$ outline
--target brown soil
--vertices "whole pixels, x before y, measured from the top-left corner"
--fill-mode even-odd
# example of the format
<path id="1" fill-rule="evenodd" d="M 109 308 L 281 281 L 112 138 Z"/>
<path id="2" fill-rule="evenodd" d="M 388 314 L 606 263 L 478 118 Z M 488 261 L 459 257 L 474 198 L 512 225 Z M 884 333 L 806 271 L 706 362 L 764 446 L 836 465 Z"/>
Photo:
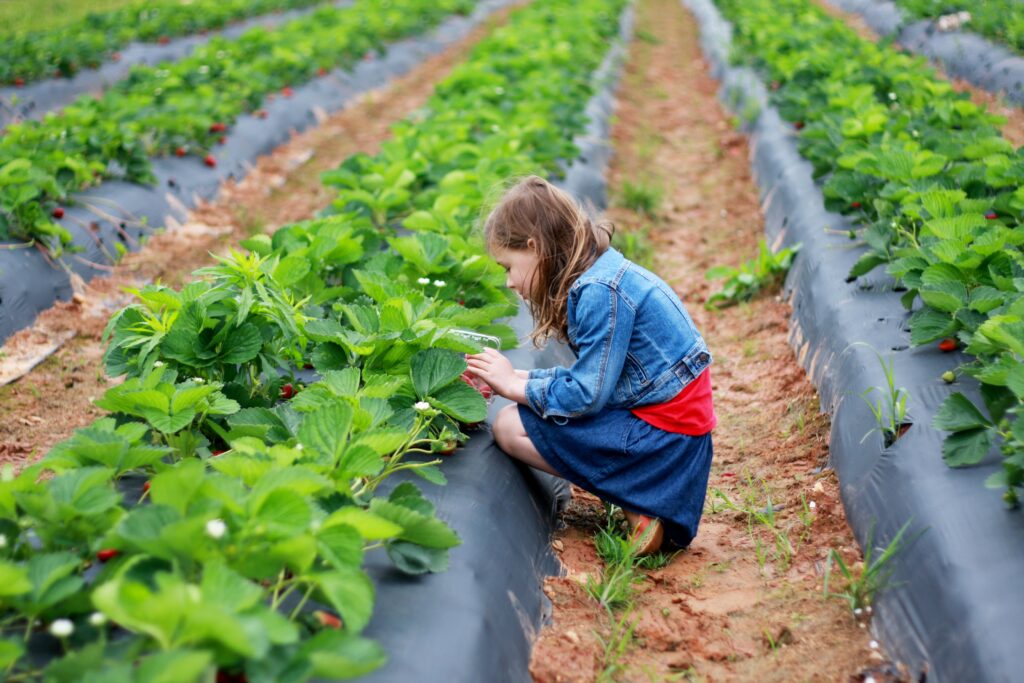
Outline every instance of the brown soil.
<path id="1" fill-rule="evenodd" d="M 997 95 L 973 85 L 966 81 L 948 76 L 940 64 L 932 62 L 932 65 L 939 77 L 949 81 L 956 91 L 968 93 L 972 101 L 979 105 L 983 105 L 989 112 L 1005 119 L 1002 129 L 1002 135 L 1016 147 L 1024 146 L 1024 111 L 1015 105 L 1006 101 L 1002 95 Z M 826 0 L 813 0 L 820 8 L 830 15 L 845 22 L 859 34 L 862 38 L 876 42 L 880 39 L 859 14 L 844 11 L 834 6 Z M 900 47 L 897 42 L 896 47 Z"/>
<path id="2" fill-rule="evenodd" d="M 320 182 L 319 175 L 357 152 L 375 153 L 389 136 L 389 126 L 423 105 L 435 86 L 493 26 L 506 20 L 509 10 L 503 10 L 472 32 L 469 36 L 400 77 L 367 94 L 260 159 L 242 182 L 224 184 L 217 201 L 199 206 L 182 226 L 168 226 L 167 232 L 153 236 L 142 250 L 127 255 L 110 275 L 78 286 L 72 301 L 58 303 L 40 315 L 34 326 L 11 337 L 0 351 L 0 376 L 21 374 L 40 358 L 49 357 L 16 381 L 0 388 L 0 463 L 12 463 L 16 469 L 42 456 L 55 444 L 103 413 L 90 404 L 113 382 L 103 371 L 101 333 L 111 314 L 132 300 L 124 290 L 157 281 L 176 287 L 189 279 L 190 272 L 212 262 L 211 253 L 224 253 L 240 240 L 259 231 L 271 232 L 284 224 L 308 218 L 329 203 L 333 193 Z"/>
<path id="3" fill-rule="evenodd" d="M 813 681 L 884 680 L 885 656 L 874 648 L 865 622 L 858 623 L 845 602 L 822 597 L 824 561 L 831 547 L 855 563 L 860 556 L 844 516 L 833 472 L 827 468 L 829 419 L 818 411 L 818 398 L 786 342 L 790 307 L 774 295 L 712 313 L 701 305 L 716 285 L 705 280 L 704 272 L 713 265 L 737 265 L 753 256 L 764 229 L 757 191 L 749 173 L 747 140 L 731 128 L 730 116 L 716 100 L 717 86 L 699 52 L 697 25 L 675 0 L 639 0 L 636 37 L 627 64 L 612 135 L 615 149 L 610 181 L 612 200 L 620 200 L 625 181 L 663 188 L 664 195 L 655 216 L 644 216 L 617 205 L 608 212 L 619 228 L 650 230 L 655 268 L 680 294 L 714 353 L 713 377 L 718 426 L 714 433 L 715 457 L 704 519 L 693 545 L 660 570 L 645 571 L 631 608 L 610 614 L 583 590 L 587 577 L 599 576 L 602 565 L 591 538 L 603 519 L 603 509 L 595 497 L 578 490 L 554 544 L 567 576 L 547 580 L 545 590 L 554 604 L 553 623 L 541 632 L 530 667 L 536 681 Z M 743 513 L 727 509 L 723 498 L 756 509 L 775 505 L 778 536 Z M 634 625 L 622 653 L 607 647 L 615 622 Z M 776 551 L 775 539 L 785 537 L 794 548 L 790 558 Z"/>

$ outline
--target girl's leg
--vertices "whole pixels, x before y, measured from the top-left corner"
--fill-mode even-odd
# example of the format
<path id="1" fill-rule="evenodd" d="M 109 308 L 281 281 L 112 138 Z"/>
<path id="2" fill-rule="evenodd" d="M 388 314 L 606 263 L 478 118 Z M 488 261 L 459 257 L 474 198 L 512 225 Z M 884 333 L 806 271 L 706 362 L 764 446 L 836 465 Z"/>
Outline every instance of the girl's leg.
<path id="1" fill-rule="evenodd" d="M 532 467 L 556 476 L 562 476 L 551 467 L 537 450 L 527 434 L 519 415 L 517 404 L 512 404 L 500 410 L 492 426 L 493 435 L 499 447 L 510 456 Z"/>

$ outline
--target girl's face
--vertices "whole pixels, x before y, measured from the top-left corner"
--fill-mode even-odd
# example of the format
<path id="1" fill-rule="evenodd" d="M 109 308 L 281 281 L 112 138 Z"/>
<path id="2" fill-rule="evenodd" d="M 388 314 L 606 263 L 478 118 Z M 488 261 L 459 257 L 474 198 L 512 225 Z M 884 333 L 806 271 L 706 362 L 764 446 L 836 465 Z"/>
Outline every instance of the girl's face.
<path id="1" fill-rule="evenodd" d="M 499 264 L 505 268 L 507 274 L 506 285 L 508 287 L 525 299 L 529 299 L 539 261 L 537 254 L 535 241 L 531 238 L 527 243 L 527 249 L 508 249 L 499 247 L 495 249 L 492 255 Z"/>

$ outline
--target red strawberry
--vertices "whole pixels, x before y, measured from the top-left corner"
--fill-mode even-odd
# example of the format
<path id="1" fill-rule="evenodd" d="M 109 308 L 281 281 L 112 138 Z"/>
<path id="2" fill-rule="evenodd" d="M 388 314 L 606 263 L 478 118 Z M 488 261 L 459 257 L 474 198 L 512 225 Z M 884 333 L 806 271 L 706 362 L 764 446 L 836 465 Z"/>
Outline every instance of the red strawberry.
<path id="1" fill-rule="evenodd" d="M 97 558 L 102 562 L 107 562 L 115 557 L 119 554 L 119 550 L 110 548 L 111 549 L 102 549 L 97 552 Z"/>
<path id="2" fill-rule="evenodd" d="M 204 159 L 204 164 L 209 167 L 215 167 L 217 162 L 215 158 L 212 154 L 208 154 Z"/>
<path id="3" fill-rule="evenodd" d="M 958 345 L 956 340 L 953 338 L 946 338 L 939 342 L 938 346 L 941 351 L 946 352 L 951 352 L 957 349 Z"/>
<path id="4" fill-rule="evenodd" d="M 327 68 L 323 67 L 319 67 L 317 71 L 317 76 L 321 76 L 319 77 L 325 76 L 328 72 Z"/>
<path id="5" fill-rule="evenodd" d="M 321 610 L 318 610 L 313 613 L 323 628 L 341 629 L 342 625 L 341 620 L 337 616 Z"/>
<path id="6" fill-rule="evenodd" d="M 178 157 L 183 157 L 187 154 L 187 150 L 183 147 L 178 146 L 175 151 L 175 155 Z"/>
<path id="7" fill-rule="evenodd" d="M 20 87 L 24 86 L 25 82 L 24 79 L 20 77 L 16 77 L 14 80 L 14 84 L 16 87 Z"/>
<path id="8" fill-rule="evenodd" d="M 53 218 L 58 219 L 62 219 L 65 213 L 64 209 L 60 207 L 53 208 L 52 214 Z"/>
<path id="9" fill-rule="evenodd" d="M 266 119 L 268 115 L 267 111 L 263 109 L 262 109 L 255 111 L 255 115 L 259 118 L 262 119 Z"/>
<path id="10" fill-rule="evenodd" d="M 858 209 L 862 206 L 861 202 L 857 201 L 853 201 L 852 203 L 851 201 L 851 208 Z"/>
<path id="11" fill-rule="evenodd" d="M 282 88 L 281 92 L 284 97 L 292 97 L 294 93 L 293 89 L 289 85 Z"/>
<path id="12" fill-rule="evenodd" d="M 151 487 L 151 483 L 148 479 L 143 485 L 142 490 L 144 493 L 148 493 Z"/>
<path id="13" fill-rule="evenodd" d="M 210 132 L 217 133 L 226 131 L 226 125 L 222 122 L 215 122 L 209 127 Z"/>
<path id="14" fill-rule="evenodd" d="M 796 130 L 801 130 L 804 128 L 805 124 L 803 121 L 796 121 L 793 125 Z"/>
<path id="15" fill-rule="evenodd" d="M 313 369 L 314 367 L 315 366 L 311 363 L 304 363 L 303 368 L 306 369 Z"/>
<path id="16" fill-rule="evenodd" d="M 477 387 L 479 391 L 485 400 L 489 400 L 493 397 L 494 393 L 492 387 L 491 387 L 485 383 L 481 386 Z"/>
<path id="17" fill-rule="evenodd" d="M 998 217 L 996 212 L 994 211 L 990 211 L 985 214 L 985 218 L 989 220 L 994 220 Z"/>
<path id="18" fill-rule="evenodd" d="M 291 383 L 287 383 L 281 387 L 280 393 L 280 397 L 285 400 L 289 400 L 293 397 L 295 393 L 293 385 Z"/>
<path id="19" fill-rule="evenodd" d="M 169 43 L 171 39 L 167 36 L 160 36 L 157 42 L 161 45 L 165 45 Z"/>
<path id="20" fill-rule="evenodd" d="M 221 455 L 227 452 L 227 450 L 214 450 L 212 451 L 211 452 L 211 457 L 216 457 Z"/>
<path id="21" fill-rule="evenodd" d="M 465 301 L 462 299 L 461 298 L 458 302 L 459 305 L 461 306 L 465 306 Z"/>

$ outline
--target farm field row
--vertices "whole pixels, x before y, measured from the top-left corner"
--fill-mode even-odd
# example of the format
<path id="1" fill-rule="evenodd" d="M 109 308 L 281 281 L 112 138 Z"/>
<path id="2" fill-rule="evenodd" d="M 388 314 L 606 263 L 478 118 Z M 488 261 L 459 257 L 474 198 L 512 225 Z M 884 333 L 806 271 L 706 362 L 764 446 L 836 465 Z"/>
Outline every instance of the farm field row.
<path id="1" fill-rule="evenodd" d="M 289 9 L 296 9 L 320 4 L 325 0 L 203 0 L 191 3 L 164 0 L 160 2 L 137 2 L 104 12 L 91 12 L 78 21 L 52 28 L 13 32 L 7 29 L 0 32 L 0 84 L 22 86 L 30 82 L 52 77 L 70 77 L 82 69 L 97 67 L 106 60 L 117 59 L 118 51 L 132 41 L 153 42 L 166 42 L 174 37 L 223 28 L 229 23 L 248 17 Z"/>
<path id="2" fill-rule="evenodd" d="M 66 205 L 78 191 L 114 178 L 143 183 L 153 181 L 149 158 L 162 155 L 195 156 L 208 166 L 217 165 L 214 149 L 240 114 L 257 112 L 269 96 L 289 96 L 292 88 L 336 67 L 351 65 L 368 53 L 399 37 L 420 32 L 454 11 L 466 11 L 471 5 L 464 0 L 425 4 L 409 0 L 399 0 L 385 7 L 373 2 L 357 3 L 346 9 L 327 8 L 274 30 L 252 29 L 236 40 L 216 39 L 179 62 L 159 67 L 140 67 L 98 99 L 82 97 L 58 115 L 12 125 L 0 141 L 0 238 L 18 241 L 36 241 L 56 257 L 72 240 L 72 234 L 60 224 Z"/>
<path id="3" fill-rule="evenodd" d="M 382 660 L 380 649 L 357 635 L 370 615 L 373 590 L 359 568 L 364 547 L 384 545 L 398 567 L 413 572 L 442 569 L 455 538 L 411 484 L 400 485 L 385 498 L 371 494 L 391 472 L 412 468 L 432 482 L 444 479 L 433 463 L 402 462 L 408 451 L 441 452 L 463 437 L 457 424 L 482 420 L 483 398 L 458 378 L 465 365 L 459 353 L 479 347 L 450 331 L 457 326 L 509 335 L 489 322 L 513 310 L 499 270 L 467 237 L 475 207 L 464 204 L 490 179 L 516 170 L 556 171 L 555 161 L 575 153 L 565 142 L 583 126 L 579 108 L 591 86 L 588 79 L 615 31 L 620 3 L 596 2 L 539 5 L 517 13 L 440 86 L 422 121 L 397 127 L 381 155 L 355 157 L 328 177 L 339 188 L 332 215 L 247 240 L 250 254 L 234 253 L 178 291 L 151 285 L 112 321 L 107 366 L 130 377 L 96 403 L 121 417 L 100 420 L 3 485 L 6 527 L 9 623 L 37 640 L 71 643 L 75 651 L 50 667 L 118 671 L 111 661 L 124 647 L 143 657 L 145 675 L 173 667 L 178 680 L 194 680 L 215 663 L 223 671 L 244 667 L 250 680 L 277 680 L 286 668 L 298 676 L 345 676 L 375 668 Z M 128 506 L 115 483 L 131 480 L 133 471 L 152 475 L 143 490 L 151 505 Z M 137 635 L 106 647 L 104 618 Z M 341 616 L 306 617 L 301 608 L 313 599 Z M 43 596 L 33 581 L 37 568 L 62 589 Z M 303 387 L 295 374 L 310 362 L 324 378 Z M 516 96 L 517 109 L 505 112 L 494 103 L 504 90 Z M 284 616 L 269 609 L 292 596 L 306 596 Z M 16 639 L 6 641 L 7 665 L 16 666 L 21 649 Z M 31 629 L 37 616 L 45 616 L 50 635 Z M 43 470 L 57 473 L 51 481 L 36 482 Z M 394 233 L 400 222 L 413 233 Z M 461 140 L 455 148 L 437 142 Z M 549 74 L 559 73 L 557 91 Z"/>
<path id="4" fill-rule="evenodd" d="M 759 69 L 772 84 L 772 101 L 799 132 L 800 152 L 812 162 L 823 184 L 828 208 L 854 216 L 860 228 L 850 236 L 869 247 L 849 276 L 860 277 L 882 266 L 904 286 L 903 305 L 915 311 L 909 322 L 913 345 L 937 344 L 943 350 L 961 349 L 971 356 L 948 381 L 953 384 L 961 373 L 978 379 L 984 386 L 985 406 L 977 407 L 960 392 L 953 393 L 936 418 L 935 426 L 951 432 L 942 453 L 952 467 L 978 463 L 998 440 L 1004 452 L 1004 471 L 990 480 L 1013 506 L 1024 481 L 1024 424 L 1015 419 L 1024 398 L 1024 364 L 1020 363 L 1024 298 L 1018 284 L 1024 238 L 1018 229 L 1023 206 L 1020 188 L 1024 163 L 1017 150 L 999 134 L 998 121 L 934 74 L 922 61 L 859 38 L 852 30 L 804 1 L 787 2 L 779 19 L 762 26 L 771 10 L 768 4 L 720 2 L 720 7 L 737 28 L 736 43 L 743 46 L 744 61 Z M 889 424 L 889 439 L 896 437 L 894 425 Z"/>

